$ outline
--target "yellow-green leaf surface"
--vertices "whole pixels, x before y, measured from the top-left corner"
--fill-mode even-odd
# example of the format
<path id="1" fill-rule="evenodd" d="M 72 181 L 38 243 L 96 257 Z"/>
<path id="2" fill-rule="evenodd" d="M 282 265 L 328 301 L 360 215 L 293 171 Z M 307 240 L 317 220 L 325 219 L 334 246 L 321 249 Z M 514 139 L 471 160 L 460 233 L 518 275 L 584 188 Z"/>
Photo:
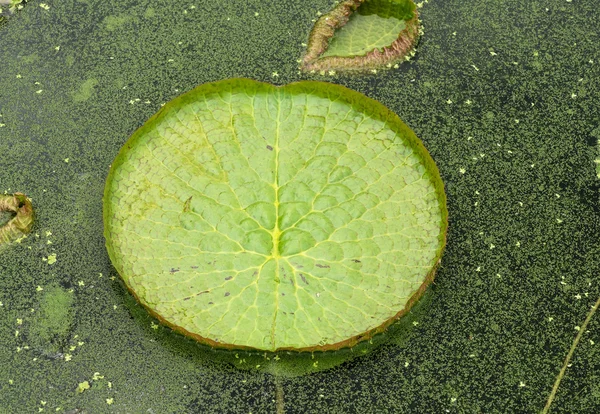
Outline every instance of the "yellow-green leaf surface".
<path id="1" fill-rule="evenodd" d="M 351 15 L 347 23 L 338 29 L 330 41 L 329 48 L 320 56 L 348 56 L 363 55 L 375 49 L 382 50 L 384 46 L 389 46 L 399 37 L 400 33 L 406 26 L 402 9 L 395 13 L 391 11 L 392 6 L 398 4 L 393 1 L 371 0 L 364 3 Z M 412 13 L 407 16 L 412 17 Z M 368 7 L 372 5 L 377 7 Z"/>
<path id="2" fill-rule="evenodd" d="M 447 216 L 443 186 L 435 164 L 417 137 L 397 116 L 377 102 L 341 86 L 320 82 L 301 82 L 279 87 L 246 79 L 234 79 L 202 85 L 167 104 L 127 141 L 111 167 L 105 190 L 104 203 L 105 234 L 110 258 L 130 290 L 149 311 L 168 325 L 203 342 L 227 348 L 326 350 L 351 345 L 381 330 L 410 307 L 431 280 L 445 244 Z"/>

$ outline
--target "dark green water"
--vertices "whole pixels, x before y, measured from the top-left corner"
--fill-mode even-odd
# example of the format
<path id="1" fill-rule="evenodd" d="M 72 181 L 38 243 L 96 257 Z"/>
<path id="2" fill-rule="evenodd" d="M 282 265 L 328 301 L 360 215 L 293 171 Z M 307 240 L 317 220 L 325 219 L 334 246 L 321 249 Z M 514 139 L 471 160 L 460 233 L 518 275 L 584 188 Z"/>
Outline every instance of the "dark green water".
<path id="1" fill-rule="evenodd" d="M 109 413 L 275 413 L 278 385 L 286 413 L 474 413 L 539 412 L 543 408 L 577 331 L 600 294 L 598 181 L 594 160 L 598 157 L 596 141 L 600 124 L 600 14 L 595 0 L 535 0 L 429 1 L 420 11 L 425 31 L 414 60 L 397 70 L 364 77 L 299 75 L 296 65 L 318 11 L 325 12 L 334 5 L 329 1 L 245 1 L 209 2 L 71 0 L 50 2 L 48 11 L 33 0 L 0 30 L 0 136 L 0 191 L 21 191 L 32 197 L 38 220 L 30 237 L 0 253 L 0 413 L 64 412 Z M 155 324 L 124 290 L 106 254 L 102 232 L 102 192 L 109 165 L 128 136 L 167 101 L 203 82 L 239 76 L 280 84 L 302 79 L 321 79 L 342 84 L 378 100 L 396 112 L 415 131 L 432 154 L 445 180 L 450 218 L 448 244 L 431 293 L 410 322 L 395 331 L 373 352 L 331 369 L 277 380 L 259 368 L 242 371 L 223 362 L 220 353 L 205 350 Z M 594 316 L 578 344 L 550 412 L 589 413 L 600 412 L 600 341 L 598 315 Z M 296 373 L 313 364 L 311 355 L 296 368 L 284 368 Z M 86 380 L 92 387 L 77 393 L 78 385 Z"/>

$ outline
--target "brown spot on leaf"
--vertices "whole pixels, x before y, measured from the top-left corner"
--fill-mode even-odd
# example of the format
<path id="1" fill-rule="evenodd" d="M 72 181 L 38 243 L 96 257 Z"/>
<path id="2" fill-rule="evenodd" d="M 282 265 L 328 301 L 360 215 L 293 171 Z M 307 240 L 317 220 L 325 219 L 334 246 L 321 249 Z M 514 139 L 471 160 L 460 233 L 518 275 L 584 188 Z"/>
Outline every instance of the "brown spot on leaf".
<path id="1" fill-rule="evenodd" d="M 331 268 L 329 267 L 331 266 L 327 265 L 316 264 L 315 266 L 319 268 Z"/>
<path id="2" fill-rule="evenodd" d="M 226 297 L 230 295 L 230 292 L 225 292 L 224 296 Z"/>
<path id="3" fill-rule="evenodd" d="M 309 284 L 306 279 L 304 275 L 302 274 L 300 274 L 300 276 L 303 282 L 308 285 Z"/>
<path id="4" fill-rule="evenodd" d="M 267 145 L 266 148 L 271 151 L 273 150 L 273 147 L 271 145 Z"/>
<path id="5" fill-rule="evenodd" d="M 192 198 L 192 196 L 191 196 L 184 202 L 183 212 L 189 212 L 190 210 L 190 206 Z"/>
<path id="6" fill-rule="evenodd" d="M 357 259 L 352 259 L 353 262 L 357 263 L 361 263 L 361 261 Z"/>
<path id="7" fill-rule="evenodd" d="M 225 280 L 230 280 L 234 277 L 232 276 L 229 276 L 225 277 Z"/>

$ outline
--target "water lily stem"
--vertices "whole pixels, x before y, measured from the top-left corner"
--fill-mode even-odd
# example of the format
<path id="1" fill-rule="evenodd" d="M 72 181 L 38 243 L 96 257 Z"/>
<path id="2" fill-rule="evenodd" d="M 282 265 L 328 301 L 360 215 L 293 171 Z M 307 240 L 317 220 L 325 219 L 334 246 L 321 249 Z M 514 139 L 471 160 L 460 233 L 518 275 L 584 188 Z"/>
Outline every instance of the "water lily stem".
<path id="1" fill-rule="evenodd" d="M 573 355 L 576 348 L 582 336 L 586 329 L 589 322 L 596 311 L 600 305 L 600 297 L 598 299 L 587 315 L 585 320 L 580 328 L 566 357 L 562 367 L 557 377 L 544 409 L 542 410 L 542 414 L 547 414 L 554 399 L 559 386 L 561 381 L 565 374 L 567 368 Z"/>
<path id="2" fill-rule="evenodd" d="M 276 410 L 277 414 L 283 414 L 285 413 L 284 408 L 284 401 L 283 388 L 281 382 L 281 378 L 277 375 L 275 375 L 276 397 Z"/>

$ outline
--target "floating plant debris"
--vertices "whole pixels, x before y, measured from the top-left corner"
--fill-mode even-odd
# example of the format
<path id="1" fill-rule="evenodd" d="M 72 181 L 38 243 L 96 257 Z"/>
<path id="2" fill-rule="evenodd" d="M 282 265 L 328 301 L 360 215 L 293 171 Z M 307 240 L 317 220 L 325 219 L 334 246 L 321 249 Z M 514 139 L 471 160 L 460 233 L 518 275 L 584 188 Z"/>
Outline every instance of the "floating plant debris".
<path id="1" fill-rule="evenodd" d="M 29 233 L 33 225 L 34 217 L 31 201 L 22 193 L 17 193 L 10 195 L 0 195 L 0 214 L 8 216 L 7 220 L 0 219 L 0 247 L 3 245 L 19 239 Z"/>

